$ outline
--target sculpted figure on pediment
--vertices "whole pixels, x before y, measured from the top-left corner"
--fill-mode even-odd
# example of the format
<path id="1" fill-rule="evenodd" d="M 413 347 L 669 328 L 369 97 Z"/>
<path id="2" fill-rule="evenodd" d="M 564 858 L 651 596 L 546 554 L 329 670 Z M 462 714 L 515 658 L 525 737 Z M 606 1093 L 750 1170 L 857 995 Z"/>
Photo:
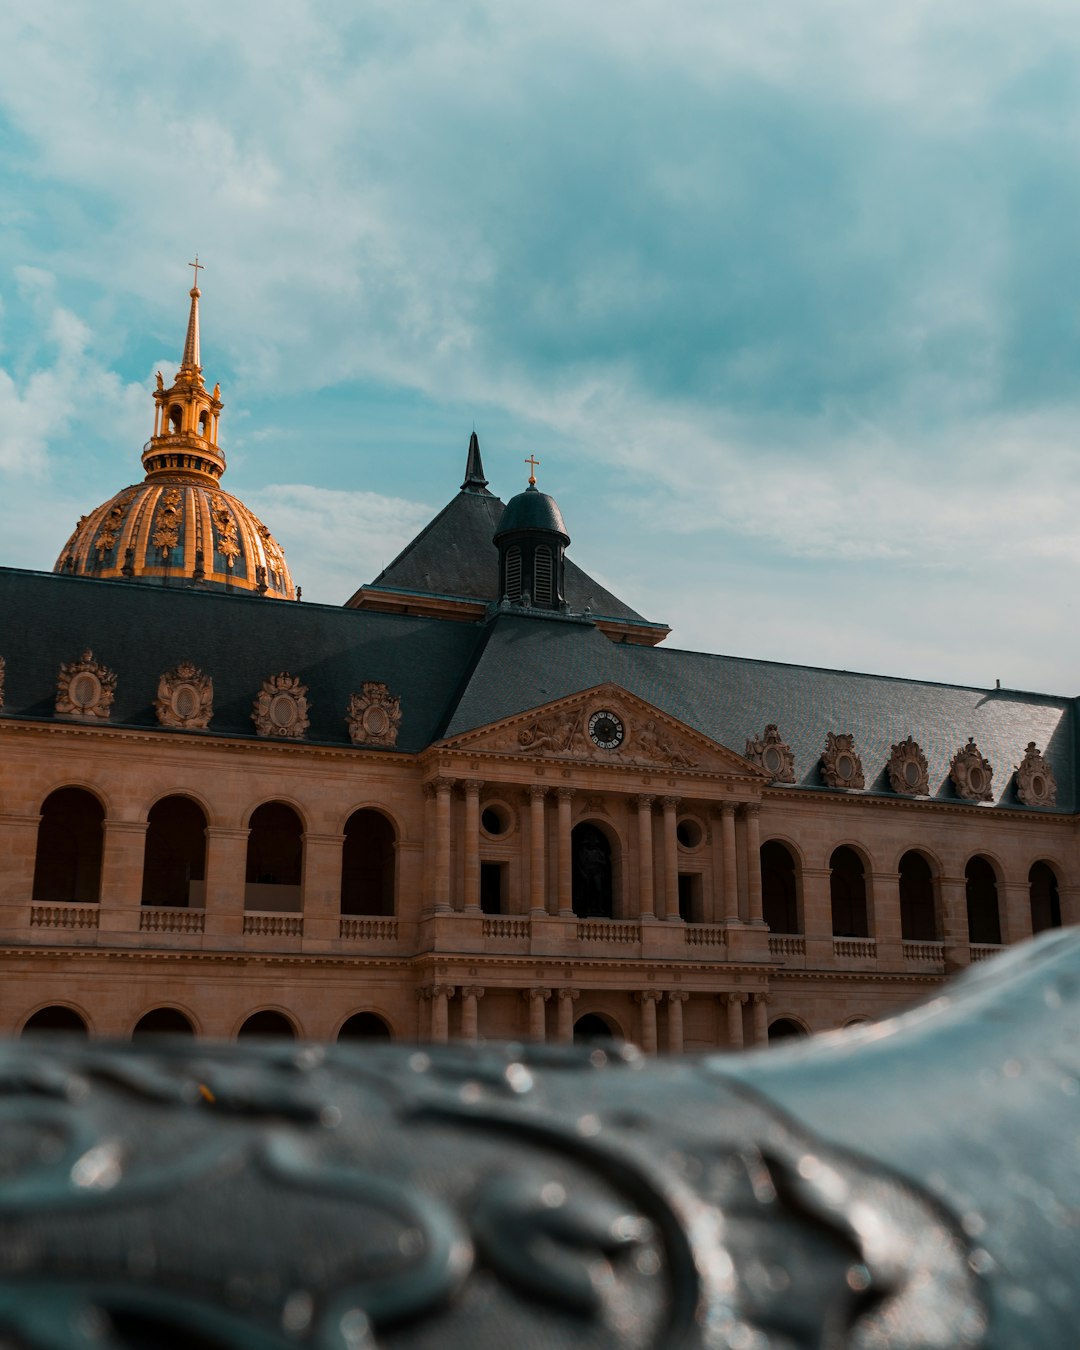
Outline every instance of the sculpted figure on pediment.
<path id="1" fill-rule="evenodd" d="M 363 683 L 361 693 L 351 696 L 346 718 L 352 744 L 388 748 L 396 745 L 401 718 L 400 697 L 391 694 L 387 685 L 382 682 L 368 681 Z"/>
<path id="2" fill-rule="evenodd" d="M 211 720 L 213 709 L 213 680 L 189 661 L 181 661 L 174 670 L 165 673 L 160 677 L 155 708 L 160 725 L 181 729 L 205 729 Z"/>
<path id="3" fill-rule="evenodd" d="M 517 743 L 518 749 L 531 753 L 543 753 L 555 755 L 572 754 L 584 754 L 590 749 L 585 730 L 583 713 L 560 711 L 539 719 L 518 732 Z"/>
<path id="4" fill-rule="evenodd" d="M 1024 758 L 1016 770 L 1016 785 L 1018 798 L 1025 805 L 1035 807 L 1053 807 L 1056 802 L 1057 785 L 1053 770 L 1034 742 L 1028 742 Z"/>
<path id="5" fill-rule="evenodd" d="M 58 715 L 85 718 L 91 720 L 109 718 L 118 678 L 115 673 L 93 659 L 92 651 L 86 650 L 79 661 L 61 665 L 57 686 L 55 710 Z"/>
<path id="6" fill-rule="evenodd" d="M 850 734 L 828 732 L 826 742 L 826 748 L 821 757 L 821 776 L 828 787 L 850 789 L 864 789 L 865 783 L 861 759 L 854 747 L 854 738 Z"/>
<path id="7" fill-rule="evenodd" d="M 955 753 L 951 764 L 950 775 L 957 795 L 962 799 L 974 801 L 990 801 L 993 797 L 991 785 L 993 770 L 991 766 L 979 750 L 973 738 L 969 738 L 967 744 Z"/>
<path id="8" fill-rule="evenodd" d="M 773 782 L 788 783 L 795 783 L 794 756 L 789 746 L 781 737 L 777 724 L 767 724 L 761 738 L 747 739 L 744 757 L 754 763 L 758 764 L 768 772 Z"/>
<path id="9" fill-rule="evenodd" d="M 928 762 L 918 743 L 910 736 L 904 740 L 891 746 L 890 758 L 887 765 L 887 772 L 893 792 L 904 795 L 929 795 Z"/>
<path id="10" fill-rule="evenodd" d="M 660 728 L 654 720 L 648 720 L 642 727 L 634 729 L 630 747 L 632 761 L 640 763 L 660 763 L 675 768 L 692 768 L 698 762 Z"/>
<path id="11" fill-rule="evenodd" d="M 307 696 L 308 687 L 286 672 L 267 678 L 255 700 L 252 718 L 259 736 L 269 736 L 299 738 L 304 736 L 310 724 Z"/>

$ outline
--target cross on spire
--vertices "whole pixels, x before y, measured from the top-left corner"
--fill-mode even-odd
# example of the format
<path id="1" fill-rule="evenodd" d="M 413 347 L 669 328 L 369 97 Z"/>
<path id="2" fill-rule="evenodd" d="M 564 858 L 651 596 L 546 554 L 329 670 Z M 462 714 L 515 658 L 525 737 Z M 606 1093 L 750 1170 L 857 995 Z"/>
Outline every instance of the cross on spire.
<path id="1" fill-rule="evenodd" d="M 530 486 L 536 486 L 535 468 L 542 462 L 531 455 L 524 460 L 529 465 L 531 470 L 528 482 Z"/>
<path id="2" fill-rule="evenodd" d="M 194 262 L 187 264 L 194 269 L 195 280 L 194 285 L 196 290 L 198 287 L 198 270 L 205 270 L 205 265 L 199 263 L 198 259 L 198 255 L 196 252 L 196 257 Z"/>

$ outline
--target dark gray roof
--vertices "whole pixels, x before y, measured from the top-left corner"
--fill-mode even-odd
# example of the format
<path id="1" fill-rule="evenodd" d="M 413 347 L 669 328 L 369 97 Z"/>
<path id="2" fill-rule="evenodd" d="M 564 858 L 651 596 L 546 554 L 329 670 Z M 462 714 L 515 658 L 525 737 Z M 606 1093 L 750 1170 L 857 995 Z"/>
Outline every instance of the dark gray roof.
<path id="1" fill-rule="evenodd" d="M 937 684 L 629 644 L 613 644 L 593 628 L 564 621 L 500 615 L 444 730 L 450 737 L 610 680 L 740 754 L 748 740 L 774 721 L 794 752 L 798 785 L 820 788 L 819 761 L 828 731 L 852 734 L 862 759 L 867 791 L 890 793 L 885 767 L 893 744 L 912 735 L 929 760 L 931 794 L 944 800 L 954 797 L 948 775 L 953 754 L 972 736 L 993 768 L 994 802 L 1017 806 L 1013 775 L 1029 741 L 1035 741 L 1053 768 L 1058 784 L 1057 811 L 1076 810 L 1075 755 L 1076 699 Z"/>
<path id="2" fill-rule="evenodd" d="M 4 717 L 52 718 L 60 663 L 77 660 L 85 648 L 118 675 L 110 724 L 137 727 L 158 726 L 153 705 L 160 675 L 188 659 L 214 680 L 214 714 L 208 734 L 253 737 L 252 704 L 266 678 L 286 670 L 309 686 L 311 724 L 308 741 L 349 744 L 345 716 L 350 696 L 368 680 L 385 682 L 402 699 L 398 749 L 418 752 L 435 738 L 483 634 L 482 625 L 368 612 L 246 595 L 239 596 L 0 568 L 0 655 L 6 659 Z"/>

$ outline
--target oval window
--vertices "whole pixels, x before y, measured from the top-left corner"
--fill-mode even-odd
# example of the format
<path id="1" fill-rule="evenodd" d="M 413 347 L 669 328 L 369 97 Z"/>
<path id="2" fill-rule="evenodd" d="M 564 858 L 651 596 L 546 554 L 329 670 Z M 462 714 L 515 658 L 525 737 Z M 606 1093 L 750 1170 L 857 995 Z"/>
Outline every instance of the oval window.
<path id="1" fill-rule="evenodd" d="M 191 717 L 197 712 L 199 704 L 198 696 L 193 686 L 186 684 L 180 686 L 175 692 L 172 699 L 172 707 L 177 716 L 185 720 Z"/>
<path id="2" fill-rule="evenodd" d="M 365 710 L 362 721 L 365 732 L 369 735 L 378 736 L 385 734 L 389 728 L 389 717 L 385 709 L 380 706 L 371 706 Z"/>
<path id="3" fill-rule="evenodd" d="M 905 765 L 903 771 L 903 778 L 909 787 L 914 787 L 918 784 L 920 776 L 919 767 L 916 762 L 909 760 Z"/>
<path id="4" fill-rule="evenodd" d="M 72 702 L 77 706 L 84 709 L 90 708 L 98 702 L 101 691 L 100 683 L 96 676 L 89 672 L 82 672 L 72 680 L 69 691 L 69 696 Z"/>
<path id="5" fill-rule="evenodd" d="M 763 761 L 764 767 L 771 772 L 775 773 L 779 771 L 782 765 L 782 759 L 778 750 L 775 747 L 771 746 L 764 751 Z"/>
<path id="6" fill-rule="evenodd" d="M 279 694 L 271 702 L 269 713 L 271 722 L 276 726 L 286 728 L 290 726 L 297 720 L 297 706 L 295 700 L 288 694 Z"/>
<path id="7" fill-rule="evenodd" d="M 985 784 L 985 776 L 980 766 L 972 766 L 969 771 L 968 777 L 970 786 L 977 792 L 981 792 Z"/>
<path id="8" fill-rule="evenodd" d="M 851 757 L 845 754 L 840 756 L 837 762 L 837 769 L 838 775 L 841 779 L 846 781 L 851 779 L 854 775 L 854 763 Z"/>

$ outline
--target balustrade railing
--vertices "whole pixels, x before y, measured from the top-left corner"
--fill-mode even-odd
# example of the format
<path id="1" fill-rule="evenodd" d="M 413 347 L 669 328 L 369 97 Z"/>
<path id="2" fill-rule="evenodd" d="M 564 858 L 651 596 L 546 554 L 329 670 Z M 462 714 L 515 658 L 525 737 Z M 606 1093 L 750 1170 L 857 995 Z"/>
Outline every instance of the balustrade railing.
<path id="1" fill-rule="evenodd" d="M 944 944 L 940 942 L 903 941 L 902 946 L 903 954 L 905 961 L 917 961 L 939 963 L 944 962 Z"/>
<path id="2" fill-rule="evenodd" d="M 495 917 L 483 919 L 483 937 L 497 939 L 526 939 L 530 937 L 531 929 L 530 920 L 523 918 Z"/>
<path id="3" fill-rule="evenodd" d="M 721 947 L 725 944 L 726 936 L 724 928 L 715 925 L 687 923 L 684 930 L 684 939 L 687 946 Z"/>
<path id="4" fill-rule="evenodd" d="M 300 937 L 303 932 L 303 916 L 264 912 L 246 912 L 243 921 L 243 934 L 248 935 L 283 937 Z"/>
<path id="5" fill-rule="evenodd" d="M 971 962 L 986 960 L 990 959 L 999 954 L 1005 949 L 1003 944 L 971 944 L 969 948 Z"/>
<path id="6" fill-rule="evenodd" d="M 876 942 L 872 939 L 835 939 L 833 945 L 834 954 L 837 958 L 846 959 L 874 959 L 876 955 Z"/>
<path id="7" fill-rule="evenodd" d="M 180 907 L 145 907 L 140 910 L 139 926 L 141 931 L 193 934 L 203 933 L 205 926 L 205 911 Z"/>
<path id="8" fill-rule="evenodd" d="M 639 924 L 632 922 L 625 922 L 602 920 L 579 920 L 576 925 L 577 940 L 585 942 L 610 942 L 624 944 L 633 944 L 639 941 Z"/>
<path id="9" fill-rule="evenodd" d="M 33 904 L 30 913 L 30 926 L 41 928 L 59 928 L 92 929 L 99 927 L 100 915 L 100 908 L 99 904 L 67 905 Z"/>
<path id="10" fill-rule="evenodd" d="M 395 941 L 398 936 L 398 922 L 397 918 L 379 917 L 341 917 L 339 928 L 339 936 L 343 939 L 374 941 Z"/>
<path id="11" fill-rule="evenodd" d="M 770 935 L 768 939 L 769 955 L 773 957 L 794 957 L 805 956 L 806 950 L 805 937 L 790 935 Z"/>

